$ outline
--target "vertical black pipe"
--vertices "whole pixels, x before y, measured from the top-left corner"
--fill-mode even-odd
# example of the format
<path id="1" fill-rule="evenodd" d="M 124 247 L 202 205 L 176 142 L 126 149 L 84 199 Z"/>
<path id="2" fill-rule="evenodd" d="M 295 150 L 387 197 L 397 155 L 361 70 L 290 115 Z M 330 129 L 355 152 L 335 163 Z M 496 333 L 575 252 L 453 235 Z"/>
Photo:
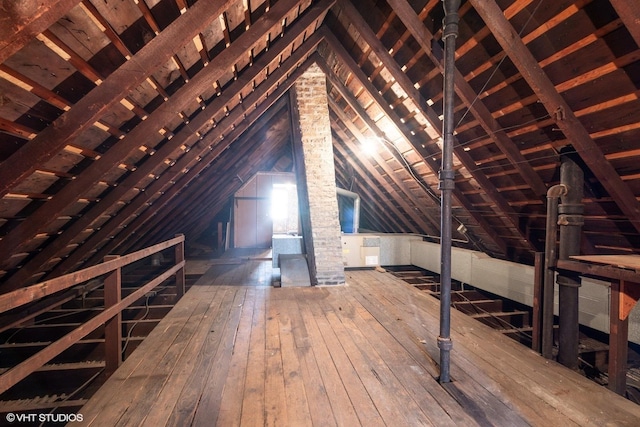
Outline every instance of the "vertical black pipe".
<path id="1" fill-rule="evenodd" d="M 554 302 L 554 288 L 556 259 L 558 210 L 558 200 L 562 195 L 566 194 L 567 188 L 564 184 L 557 184 L 548 189 L 547 194 L 547 207 L 546 230 L 545 249 L 544 272 L 545 272 L 542 296 L 542 317 L 541 352 L 544 357 L 548 359 L 552 359 L 553 349 Z"/>
<path id="2" fill-rule="evenodd" d="M 584 183 L 583 171 L 570 155 L 561 153 L 561 183 L 567 186 L 567 194 L 562 196 L 559 208 L 560 241 L 558 257 L 563 260 L 569 259 L 570 255 L 580 255 L 581 236 L 583 221 L 583 207 L 582 203 Z M 578 305 L 580 281 L 578 276 L 559 275 L 557 281 L 559 288 L 559 343 L 558 362 L 572 369 L 577 369 L 579 353 L 579 309 Z"/>
<path id="3" fill-rule="evenodd" d="M 454 85 L 455 63 L 455 44 L 458 33 L 458 11 L 460 4 L 460 0 L 443 0 L 445 15 L 443 25 L 443 39 L 445 44 L 443 122 L 443 150 L 441 168 L 439 175 L 439 187 L 441 191 L 441 288 L 440 311 L 440 332 L 437 342 L 440 349 L 440 383 L 446 383 L 450 381 L 450 353 L 452 346 L 450 335 L 451 274 L 451 257 L 452 209 L 451 198 L 454 187 L 453 153 L 454 135 Z"/>

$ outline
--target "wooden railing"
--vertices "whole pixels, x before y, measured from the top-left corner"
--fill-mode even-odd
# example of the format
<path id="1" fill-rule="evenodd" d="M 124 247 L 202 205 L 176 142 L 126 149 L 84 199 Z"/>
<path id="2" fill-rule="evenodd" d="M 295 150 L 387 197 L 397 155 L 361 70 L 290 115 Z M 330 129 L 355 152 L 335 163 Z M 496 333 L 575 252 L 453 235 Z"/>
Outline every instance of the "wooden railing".
<path id="1" fill-rule="evenodd" d="M 178 235 L 174 238 L 166 241 L 124 256 L 111 255 L 106 257 L 103 263 L 40 283 L 0 295 L 0 313 L 32 303 L 52 294 L 69 289 L 104 275 L 104 293 L 105 305 L 104 310 L 48 346 L 0 375 L 0 395 L 76 343 L 103 324 L 105 324 L 105 371 L 109 374 L 116 370 L 121 362 L 122 332 L 121 311 L 126 308 L 172 276 L 176 276 L 176 287 L 177 299 L 181 298 L 185 291 L 185 282 L 184 235 Z M 124 298 L 121 294 L 121 271 L 123 267 L 153 255 L 171 247 L 175 248 L 175 264 Z"/>

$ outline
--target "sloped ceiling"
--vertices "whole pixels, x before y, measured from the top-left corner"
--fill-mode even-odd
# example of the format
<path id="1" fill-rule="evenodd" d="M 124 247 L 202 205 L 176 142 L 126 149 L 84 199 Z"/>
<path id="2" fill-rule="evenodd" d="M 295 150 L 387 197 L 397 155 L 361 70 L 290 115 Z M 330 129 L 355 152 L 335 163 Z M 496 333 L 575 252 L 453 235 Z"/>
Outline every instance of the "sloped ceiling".
<path id="1" fill-rule="evenodd" d="M 0 293 L 98 261 L 107 253 L 122 253 L 181 233 L 196 242 L 244 181 L 260 170 L 292 171 L 291 128 L 287 91 L 310 62 L 316 61 L 325 72 L 334 141 L 337 184 L 363 196 L 362 227 L 378 231 L 439 235 L 438 170 L 440 166 L 442 97 L 442 6 L 439 0 L 336 1 L 184 0 L 28 0 L 2 2 L 0 33 Z M 535 252 L 544 249 L 546 189 L 559 182 L 560 151 L 576 154 L 585 174 L 585 219 L 582 253 L 636 253 L 639 247 L 640 213 L 637 199 L 640 194 L 640 4 L 623 0 L 463 0 L 457 43 L 454 228 L 463 223 L 469 232 L 454 235 L 457 243 L 502 258 L 531 263 Z"/>

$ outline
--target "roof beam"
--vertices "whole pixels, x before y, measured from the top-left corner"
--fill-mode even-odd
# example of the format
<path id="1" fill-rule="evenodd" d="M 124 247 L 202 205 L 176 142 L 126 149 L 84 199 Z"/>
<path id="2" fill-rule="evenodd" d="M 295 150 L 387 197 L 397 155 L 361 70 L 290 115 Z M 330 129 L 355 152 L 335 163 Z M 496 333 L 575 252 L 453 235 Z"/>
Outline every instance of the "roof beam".
<path id="1" fill-rule="evenodd" d="M 200 141 L 194 131 L 202 128 L 234 97 L 246 87 L 286 51 L 293 44 L 308 31 L 310 26 L 315 26 L 322 15 L 322 10 L 311 9 L 298 22 L 294 23 L 286 34 L 275 42 L 270 50 L 262 55 L 235 81 L 192 120 L 188 128 L 184 128 L 165 144 L 152 156 L 147 157 L 146 161 L 107 194 L 103 199 L 65 230 L 9 279 L 6 286 L 19 286 L 27 281 L 29 277 L 37 272 L 39 268 L 65 248 L 71 241 L 101 215 L 115 204 L 129 191 L 135 187 L 169 157 L 175 157 L 173 152 L 183 145 L 190 146 L 191 150 L 178 160 L 174 167 L 179 170 L 192 167 L 194 161 L 199 155 L 203 156 L 209 152 L 206 144 Z M 250 105 L 259 100 L 269 92 L 284 73 L 303 61 L 320 42 L 320 37 L 314 33 L 280 67 L 271 74 L 275 81 L 267 79 L 265 88 L 258 86 L 255 92 L 244 100 L 245 105 Z M 199 74 L 193 78 L 191 84 L 195 84 L 202 80 L 208 80 L 204 69 Z M 165 178 L 161 181 L 165 184 L 170 180 Z M 153 193 L 146 192 L 145 197 Z"/>
<path id="2" fill-rule="evenodd" d="M 24 179 L 97 121 L 114 105 L 118 103 L 133 89 L 147 79 L 148 75 L 166 62 L 175 53 L 175 40 L 190 40 L 214 20 L 232 4 L 235 0 L 201 0 L 148 43 L 134 56 L 133 60 L 127 61 L 71 108 L 40 133 L 33 139 L 27 142 L 4 162 L 0 163 L 0 198 L 19 182 Z"/>
<path id="3" fill-rule="evenodd" d="M 408 143 L 415 147 L 416 145 L 407 135 L 402 126 L 400 120 L 394 111 L 382 97 L 348 53 L 332 33 L 328 31 L 324 27 L 319 30 L 323 32 L 325 39 L 329 44 L 338 57 L 349 69 L 353 76 L 357 78 L 359 83 L 391 120 L 397 128 L 399 132 Z M 501 250 L 503 254 L 506 254 L 506 244 L 503 239 L 496 236 L 492 228 L 481 215 L 475 213 L 473 207 L 460 192 L 456 189 L 454 194 L 458 202 L 478 224 L 488 238 Z M 437 175 L 440 166 L 432 158 L 423 158 L 424 163 Z"/>
<path id="4" fill-rule="evenodd" d="M 267 98 L 251 113 L 246 115 L 246 119 L 222 140 L 220 139 L 230 127 L 246 114 L 245 110 L 235 109 L 207 135 L 205 145 L 207 151 L 211 142 L 219 142 L 207 157 L 199 162 L 185 174 L 174 184 L 163 190 L 163 194 L 153 208 L 137 214 L 138 216 L 126 229 L 127 236 L 144 225 L 148 227 L 163 218 L 162 214 L 156 217 L 153 221 L 149 221 L 151 212 L 165 205 L 174 198 L 181 188 L 194 179 L 234 141 L 254 122 L 278 100 L 303 72 L 310 63 L 309 59 L 299 67 L 294 57 L 292 61 L 284 61 L 279 68 L 274 71 L 266 82 L 267 86 L 259 88 L 245 99 L 245 105 L 253 105 L 265 96 Z M 136 197 L 131 203 L 135 204 L 125 213 L 118 215 L 106 224 L 83 244 L 81 252 L 77 250 L 73 253 L 50 274 L 53 276 L 63 274 L 72 269 L 79 263 L 83 261 L 90 252 L 113 235 L 122 222 L 137 212 L 147 202 L 148 198 L 138 201 Z M 108 251 L 117 246 L 118 242 L 114 239 L 106 245 Z M 284 78 L 287 79 L 269 94 L 271 90 Z M 149 190 L 150 194 L 160 191 L 154 188 Z M 294 70 L 290 76 L 286 77 L 290 70 Z M 308 46 L 315 46 L 311 40 Z"/>
<path id="5" fill-rule="evenodd" d="M 375 162 L 382 168 L 385 173 L 400 190 L 403 194 L 399 194 L 393 199 L 405 210 L 405 214 L 412 218 L 421 228 L 423 231 L 431 233 L 438 229 L 438 223 L 437 218 L 433 218 L 428 212 L 421 212 L 419 215 L 416 210 L 422 210 L 419 204 L 407 202 L 410 200 L 413 201 L 415 197 L 413 192 L 408 188 L 382 157 L 379 154 L 375 153 L 368 159 L 371 165 Z M 375 135 L 381 135 L 382 131 L 378 127 L 374 121 L 368 116 L 366 112 L 338 79 L 331 71 L 325 63 L 321 65 L 331 83 L 354 111 L 366 124 Z M 334 113 L 345 125 L 349 130 L 361 143 L 365 143 L 366 137 L 355 126 L 337 104 L 335 100 L 329 97 L 329 106 Z M 365 168 L 374 176 L 380 175 L 377 171 L 373 170 L 373 166 L 368 166 L 365 163 Z M 354 153 L 358 151 L 354 144 L 349 144 L 345 139 L 344 143 L 348 145 L 350 150 Z M 395 191 L 387 189 L 390 194 L 396 193 Z M 424 222 L 423 215 L 428 221 Z M 395 158 L 395 153 L 390 154 Z M 380 178 L 379 182 L 385 181 Z M 361 158 L 370 156 L 360 156 Z"/>
<path id="6" fill-rule="evenodd" d="M 274 7 L 233 43 L 231 47 L 221 52 L 213 63 L 203 69 L 186 85 L 173 95 L 163 108 L 156 109 L 147 120 L 143 121 L 112 148 L 75 179 L 68 184 L 26 220 L 21 223 L 0 241 L 0 251 L 18 248 L 57 218 L 60 213 L 89 189 L 114 165 L 121 163 L 132 150 L 136 150 L 147 134 L 155 132 L 166 122 L 171 120 L 176 112 L 183 109 L 225 72 L 225 64 L 233 63 L 246 53 L 247 46 L 253 45 L 255 41 L 264 36 L 288 14 L 290 5 L 299 0 L 289 0 Z M 291 35 L 287 34 L 285 43 L 287 47 L 306 32 L 310 26 L 315 27 L 319 18 L 324 15 L 333 2 L 329 0 L 324 0 L 314 7 L 300 19 L 300 26 L 292 27 Z M 193 133 L 187 133 L 182 138 L 174 139 L 166 143 L 167 149 L 161 148 L 162 155 L 166 156 L 178 147 L 191 144 L 199 138 Z M 262 60 L 261 64 L 265 69 L 278 56 L 267 52 L 266 57 L 272 61 Z M 146 161 L 156 165 L 165 159 L 157 153 Z M 143 166 L 144 172 L 135 175 L 138 180 L 152 171 Z M 196 123 L 192 123 L 187 129 L 194 129 Z M 206 125 L 206 120 L 202 120 L 201 126 Z"/>
<path id="7" fill-rule="evenodd" d="M 359 189 L 357 192 L 361 197 L 361 209 L 368 205 L 374 205 L 376 213 L 370 220 L 375 220 L 378 224 L 379 230 L 387 232 L 412 231 L 412 232 L 419 231 L 414 229 L 411 223 L 408 222 L 405 214 L 401 212 L 393 203 L 389 203 L 388 199 L 380 189 L 388 185 L 379 174 L 372 173 L 373 178 L 379 183 L 377 185 L 373 185 L 368 178 L 365 170 L 361 168 L 359 163 L 349 159 L 353 159 L 351 149 L 347 147 L 348 143 L 352 138 L 343 130 L 338 127 L 336 123 L 332 123 L 332 127 L 336 135 L 340 137 L 340 142 L 334 141 L 335 158 L 339 154 L 342 163 L 348 162 L 348 167 L 353 169 L 362 182 L 367 184 L 366 186 L 362 185 L 358 185 Z M 348 182 L 348 177 L 344 176 L 343 181 Z M 392 211 L 396 217 L 389 215 Z M 383 224 L 379 223 L 379 219 L 383 220 Z M 340 171 L 336 171 L 341 176 Z M 344 164 L 343 168 L 347 168 Z"/>
<path id="8" fill-rule="evenodd" d="M 625 0 L 610 0 L 611 5 L 613 6 L 617 13 L 638 46 L 640 47 L 640 2 Z"/>
<path id="9" fill-rule="evenodd" d="M 0 14 L 0 63 L 2 63 L 38 35 L 51 26 L 82 0 L 25 1 L 2 1 L 2 14 Z"/>
<path id="10" fill-rule="evenodd" d="M 488 109 L 477 97 L 475 92 L 456 68 L 454 77 L 456 93 L 469 109 L 485 132 L 489 135 L 511 164 L 538 197 L 546 197 L 547 188 L 539 176 L 506 133 L 501 130 L 502 126 L 495 120 Z M 427 55 L 440 70 L 444 73 L 444 63 L 440 60 L 444 55 L 441 47 L 436 43 L 431 43 L 433 36 L 419 18 L 413 9 L 406 0 L 389 0 L 389 3 Z M 422 101 L 419 105 L 423 109 L 427 102 Z"/>
<path id="11" fill-rule="evenodd" d="M 397 219 L 391 217 L 398 228 L 394 231 L 407 231 L 420 233 L 426 231 L 433 231 L 432 227 L 425 228 L 425 223 L 411 214 L 413 209 L 392 196 L 397 204 L 403 207 L 404 212 L 402 212 L 392 203 L 385 205 L 385 209 L 380 212 L 387 216 L 389 211 L 394 213 L 403 224 L 398 223 Z M 352 161 L 351 165 L 356 173 L 360 176 L 363 182 L 371 183 L 367 176 L 367 172 L 374 178 L 377 184 L 370 186 L 371 192 L 375 195 L 377 199 L 388 202 L 389 197 L 384 194 L 381 189 L 382 188 L 390 195 L 395 195 L 396 193 L 384 179 L 370 166 L 363 163 L 363 167 L 367 170 L 363 170 L 358 161 Z M 345 158 L 353 157 L 352 153 L 356 151 L 354 143 L 350 142 L 351 138 L 333 124 L 334 131 L 342 138 L 342 143 L 345 147 L 340 144 L 334 144 L 335 149 Z M 404 218 L 408 216 L 424 229 L 416 229 L 415 226 Z M 330 107 L 334 114 L 339 113 L 336 109 L 335 103 L 330 103 Z M 351 122 L 340 119 L 346 127 Z M 352 132 L 351 126 L 349 126 L 350 132 Z M 377 200 L 372 197 L 371 200 Z M 345 150 L 349 149 L 350 153 Z"/>
<path id="12" fill-rule="evenodd" d="M 620 209 L 627 217 L 636 230 L 640 231 L 640 205 L 637 201 L 634 194 L 622 180 L 617 172 L 605 157 L 602 151 L 589 134 L 570 107 L 557 90 L 504 15 L 502 11 L 494 1 L 470 0 L 470 2 L 482 18 L 497 40 L 532 89 L 536 94 L 558 126 L 605 189 L 613 198 Z"/>

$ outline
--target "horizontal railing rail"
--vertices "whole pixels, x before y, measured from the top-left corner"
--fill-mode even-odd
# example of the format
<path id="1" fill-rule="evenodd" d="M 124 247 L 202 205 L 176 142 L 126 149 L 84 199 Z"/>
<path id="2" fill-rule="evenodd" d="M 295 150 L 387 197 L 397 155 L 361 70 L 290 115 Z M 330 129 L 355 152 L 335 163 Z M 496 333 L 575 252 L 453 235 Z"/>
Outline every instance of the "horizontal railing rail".
<path id="1" fill-rule="evenodd" d="M 179 235 L 174 238 L 124 256 L 108 256 L 103 263 L 40 283 L 0 295 L 0 314 L 40 300 L 55 293 L 69 289 L 104 275 L 105 299 L 105 307 L 101 312 L 37 353 L 9 369 L 0 376 L 0 393 L 3 393 L 105 323 L 105 353 L 106 370 L 108 374 L 113 373 L 121 361 L 121 312 L 163 282 L 172 276 L 176 275 L 176 294 L 179 299 L 184 293 L 185 280 L 184 235 Z M 175 261 L 173 265 L 125 297 L 121 299 L 121 271 L 123 267 L 151 256 L 171 247 L 175 248 Z"/>

